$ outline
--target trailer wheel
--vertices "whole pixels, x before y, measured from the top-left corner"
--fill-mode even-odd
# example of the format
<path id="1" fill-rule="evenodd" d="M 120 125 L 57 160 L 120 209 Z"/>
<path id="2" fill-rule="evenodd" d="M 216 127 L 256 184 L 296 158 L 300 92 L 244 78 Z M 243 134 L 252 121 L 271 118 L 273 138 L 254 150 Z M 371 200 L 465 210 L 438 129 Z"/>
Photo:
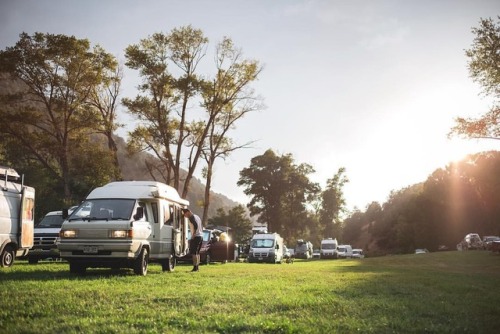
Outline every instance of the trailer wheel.
<path id="1" fill-rule="evenodd" d="M 70 261 L 69 264 L 69 269 L 70 273 L 80 275 L 82 275 L 86 273 L 86 267 L 80 263 L 74 262 L 75 261 Z"/>
<path id="2" fill-rule="evenodd" d="M 15 252 L 12 246 L 9 245 L 5 247 L 1 255 L 1 264 L 0 262 L 1 267 L 11 267 L 13 264 L 15 257 Z"/>
<path id="3" fill-rule="evenodd" d="M 149 257 L 148 251 L 146 248 L 142 248 L 142 249 L 138 257 L 135 261 L 134 266 L 134 273 L 137 275 L 146 276 L 148 267 Z"/>
<path id="4" fill-rule="evenodd" d="M 173 257 L 169 259 L 165 259 L 161 264 L 162 264 L 162 270 L 165 271 L 171 272 L 174 271 L 176 263 L 176 261 L 175 257 Z"/>

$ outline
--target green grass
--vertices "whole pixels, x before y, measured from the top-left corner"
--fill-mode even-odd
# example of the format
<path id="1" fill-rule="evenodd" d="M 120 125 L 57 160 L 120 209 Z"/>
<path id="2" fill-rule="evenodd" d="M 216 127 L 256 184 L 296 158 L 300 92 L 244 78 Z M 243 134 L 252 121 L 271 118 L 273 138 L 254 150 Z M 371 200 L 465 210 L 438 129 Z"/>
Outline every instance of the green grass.
<path id="1" fill-rule="evenodd" d="M 202 266 L 199 273 L 190 273 L 191 266 L 178 265 L 173 273 L 162 272 L 159 265 L 150 265 L 147 277 L 136 276 L 129 270 L 114 271 L 103 269 L 88 269 L 87 275 L 79 277 L 70 274 L 68 265 L 63 262 L 42 262 L 36 266 L 18 260 L 13 267 L 0 269 L 0 333 L 354 333 L 495 333 L 500 326 L 500 255 L 482 251 L 470 251 L 391 256 L 358 260 L 332 260 L 296 261 L 290 265 L 233 263 Z"/>

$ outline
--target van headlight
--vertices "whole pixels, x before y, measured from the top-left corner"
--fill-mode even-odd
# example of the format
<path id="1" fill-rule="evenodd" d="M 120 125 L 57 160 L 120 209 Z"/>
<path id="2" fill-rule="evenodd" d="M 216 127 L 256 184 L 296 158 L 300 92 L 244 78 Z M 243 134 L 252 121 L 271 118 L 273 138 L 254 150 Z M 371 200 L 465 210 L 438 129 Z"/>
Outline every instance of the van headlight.
<path id="1" fill-rule="evenodd" d="M 78 230 L 74 229 L 68 229 L 66 230 L 61 230 L 59 236 L 60 234 L 60 238 L 76 238 L 78 235 Z"/>
<path id="2" fill-rule="evenodd" d="M 119 230 L 110 230 L 109 233 L 109 238 L 118 239 L 132 238 L 132 230 L 130 229 L 123 229 Z"/>

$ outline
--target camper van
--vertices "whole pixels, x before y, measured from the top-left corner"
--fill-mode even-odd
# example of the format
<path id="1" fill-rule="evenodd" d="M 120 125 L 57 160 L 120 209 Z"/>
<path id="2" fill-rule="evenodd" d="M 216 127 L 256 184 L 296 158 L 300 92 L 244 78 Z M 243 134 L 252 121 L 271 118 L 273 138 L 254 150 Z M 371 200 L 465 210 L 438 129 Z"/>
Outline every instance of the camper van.
<path id="1" fill-rule="evenodd" d="M 312 243 L 308 241 L 304 241 L 303 239 L 298 239 L 294 250 L 294 254 L 295 258 L 306 259 L 311 259 L 313 256 L 313 247 Z"/>
<path id="2" fill-rule="evenodd" d="M 70 273 L 83 274 L 90 267 L 121 268 L 132 268 L 137 275 L 146 275 L 149 261 L 161 263 L 163 271 L 173 271 L 177 260 L 188 252 L 188 221 L 182 214 L 181 209 L 188 206 L 189 202 L 181 198 L 174 188 L 162 183 L 153 181 L 118 181 L 95 189 L 87 197 L 64 221 L 61 229 L 57 246 L 59 250 L 61 258 L 68 261 Z"/>
<path id="3" fill-rule="evenodd" d="M 337 257 L 340 258 L 352 258 L 353 254 L 353 250 L 351 245 L 338 245 L 337 250 Z"/>
<path id="4" fill-rule="evenodd" d="M 251 238 L 249 253 L 247 259 L 248 263 L 256 262 L 283 263 L 283 257 L 284 243 L 282 238 L 279 234 L 275 233 L 270 233 L 268 234 L 256 234 Z"/>
<path id="5" fill-rule="evenodd" d="M 9 267 L 13 265 L 16 256 L 26 256 L 33 245 L 35 191 L 33 187 L 24 186 L 22 179 L 14 169 L 0 166 L 0 172 L 1 178 L 0 185 L 1 189 L 0 194 L 0 267 Z"/>
<path id="6" fill-rule="evenodd" d="M 326 258 L 334 259 L 338 258 L 337 248 L 338 244 L 337 239 L 335 238 L 326 238 L 328 239 L 324 239 L 321 241 L 320 258 L 323 259 L 328 259 Z"/>

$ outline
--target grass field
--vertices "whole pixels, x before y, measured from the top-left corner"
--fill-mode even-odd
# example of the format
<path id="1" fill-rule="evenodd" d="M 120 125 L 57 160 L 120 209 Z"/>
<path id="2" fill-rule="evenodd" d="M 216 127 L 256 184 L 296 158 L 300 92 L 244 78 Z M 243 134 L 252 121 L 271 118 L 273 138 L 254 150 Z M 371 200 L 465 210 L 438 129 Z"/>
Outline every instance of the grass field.
<path id="1" fill-rule="evenodd" d="M 41 262 L 37 265 L 30 265 L 23 261 L 17 261 L 13 267 L 0 269 L 0 333 L 354 333 L 495 333 L 500 331 L 500 255 L 484 251 L 452 252 L 404 255 L 352 260 L 297 260 L 292 264 L 263 264 L 231 263 L 202 266 L 199 273 L 190 273 L 191 265 L 178 265 L 174 272 L 162 272 L 159 265 L 150 265 L 147 277 L 137 276 L 130 270 L 114 271 L 103 269 L 89 269 L 85 276 L 70 275 L 68 263 L 62 262 Z"/>

